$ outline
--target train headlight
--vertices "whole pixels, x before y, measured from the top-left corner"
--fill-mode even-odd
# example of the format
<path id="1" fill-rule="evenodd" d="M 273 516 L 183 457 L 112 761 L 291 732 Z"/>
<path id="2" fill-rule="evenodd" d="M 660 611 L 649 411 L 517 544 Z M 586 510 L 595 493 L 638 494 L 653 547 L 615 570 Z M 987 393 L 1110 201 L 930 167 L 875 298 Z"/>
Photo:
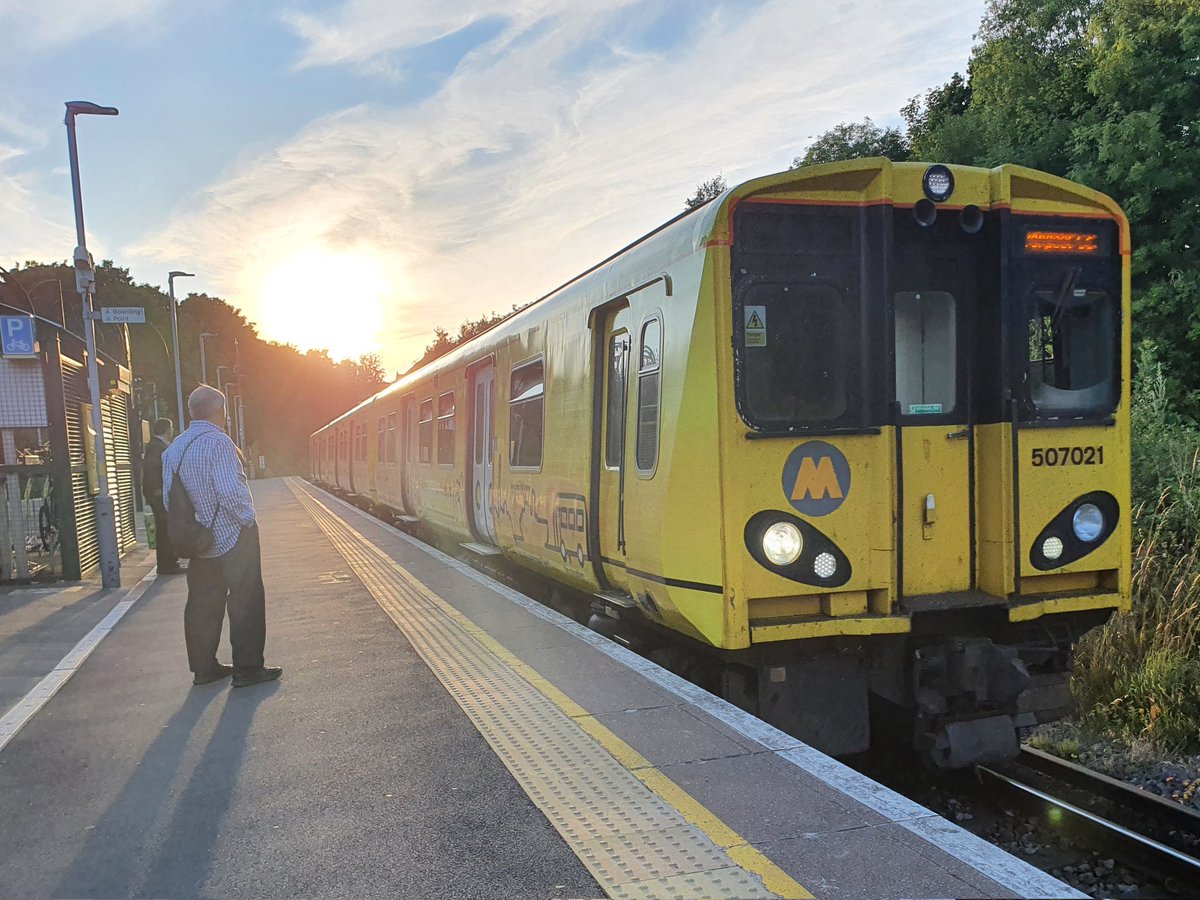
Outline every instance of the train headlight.
<path id="1" fill-rule="evenodd" d="M 1051 536 L 1045 539 L 1042 544 L 1042 553 L 1045 558 L 1050 561 L 1054 561 L 1058 559 L 1062 556 L 1064 549 L 1063 541 L 1059 537 Z"/>
<path id="2" fill-rule="evenodd" d="M 826 552 L 822 552 L 815 557 L 813 565 L 814 572 L 820 579 L 828 579 L 832 577 L 836 571 L 837 567 L 837 561 L 833 554 Z"/>
<path id="3" fill-rule="evenodd" d="M 1088 543 L 1095 541 L 1103 532 L 1105 524 L 1103 513 L 1094 503 L 1084 503 L 1077 508 L 1072 517 L 1072 526 L 1075 536 L 1081 541 Z"/>
<path id="4" fill-rule="evenodd" d="M 800 556 L 803 549 L 803 538 L 799 529 L 793 524 L 789 522 L 776 522 L 767 528 L 763 534 L 762 543 L 763 553 L 771 563 L 780 566 L 785 566 L 794 563 Z"/>
<path id="5" fill-rule="evenodd" d="M 926 195 L 930 200 L 940 203 L 948 200 L 954 190 L 954 178 L 950 169 L 943 165 L 932 165 L 925 173 L 923 179 L 923 188 Z"/>

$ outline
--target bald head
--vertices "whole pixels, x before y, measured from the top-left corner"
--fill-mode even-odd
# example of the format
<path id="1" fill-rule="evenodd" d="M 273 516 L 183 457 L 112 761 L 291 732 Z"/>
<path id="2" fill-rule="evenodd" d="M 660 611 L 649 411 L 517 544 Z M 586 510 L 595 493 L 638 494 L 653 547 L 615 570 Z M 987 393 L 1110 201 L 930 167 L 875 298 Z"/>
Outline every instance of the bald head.
<path id="1" fill-rule="evenodd" d="M 221 392 L 208 385 L 200 385 L 188 397 L 188 410 L 191 418 L 204 420 L 220 426 L 225 426 L 225 397 Z"/>

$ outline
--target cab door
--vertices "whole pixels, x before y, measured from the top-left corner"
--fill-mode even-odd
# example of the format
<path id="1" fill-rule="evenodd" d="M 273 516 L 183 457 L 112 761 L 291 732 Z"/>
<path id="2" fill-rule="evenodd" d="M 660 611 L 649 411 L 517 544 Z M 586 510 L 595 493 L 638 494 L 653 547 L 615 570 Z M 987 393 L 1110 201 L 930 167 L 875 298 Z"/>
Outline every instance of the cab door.
<path id="1" fill-rule="evenodd" d="M 627 473 L 629 461 L 628 444 L 629 374 L 632 342 L 630 332 L 630 313 L 627 303 L 604 312 L 599 322 L 602 354 L 595 371 L 600 383 L 595 395 L 599 404 L 600 441 L 594 464 L 598 471 L 594 473 L 596 492 L 595 498 L 600 564 L 604 582 L 610 587 L 625 588 L 628 582 L 626 571 L 627 546 L 625 533 Z"/>
<path id="2" fill-rule="evenodd" d="M 975 565 L 974 428 L 972 394 L 973 274 L 949 259 L 931 259 L 908 267 L 907 277 L 898 278 L 893 298 L 895 333 L 895 382 L 898 411 L 899 460 L 898 485 L 901 591 L 907 597 L 970 591 L 976 586 Z"/>
<path id="3" fill-rule="evenodd" d="M 403 396 L 401 403 L 402 442 L 401 453 L 402 468 L 401 473 L 401 489 L 403 505 L 406 513 L 412 516 L 418 515 L 419 503 L 419 490 L 417 470 L 416 445 L 417 434 L 416 421 L 416 403 L 413 394 Z"/>
<path id="4" fill-rule="evenodd" d="M 474 370 L 471 376 L 471 407 L 472 423 L 470 496 L 473 522 L 477 536 L 483 541 L 495 544 L 495 527 L 491 498 L 494 474 L 493 462 L 496 444 L 494 424 L 495 366 L 489 363 Z"/>

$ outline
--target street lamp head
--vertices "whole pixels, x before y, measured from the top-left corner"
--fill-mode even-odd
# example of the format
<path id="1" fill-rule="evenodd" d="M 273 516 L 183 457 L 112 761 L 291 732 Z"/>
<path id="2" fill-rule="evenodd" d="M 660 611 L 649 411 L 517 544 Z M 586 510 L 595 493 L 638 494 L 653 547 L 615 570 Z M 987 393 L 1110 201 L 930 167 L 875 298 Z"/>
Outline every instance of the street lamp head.
<path id="1" fill-rule="evenodd" d="M 194 273 L 189 273 L 181 271 L 171 271 L 169 274 L 169 278 L 184 277 L 194 277 Z"/>
<path id="2" fill-rule="evenodd" d="M 205 339 L 220 336 L 216 333 L 203 332 L 199 336 L 201 340 Z"/>
<path id="3" fill-rule="evenodd" d="M 68 116 L 87 115 L 117 116 L 119 112 L 117 108 L 100 106 L 90 101 L 68 101 L 65 103 Z"/>

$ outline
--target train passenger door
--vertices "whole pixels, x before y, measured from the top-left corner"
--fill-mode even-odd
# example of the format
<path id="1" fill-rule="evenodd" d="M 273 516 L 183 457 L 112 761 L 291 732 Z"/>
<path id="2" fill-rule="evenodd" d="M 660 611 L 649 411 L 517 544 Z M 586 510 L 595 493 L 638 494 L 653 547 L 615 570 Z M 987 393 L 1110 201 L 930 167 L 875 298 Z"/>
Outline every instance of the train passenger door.
<path id="1" fill-rule="evenodd" d="M 630 360 L 632 343 L 629 327 L 630 312 L 627 304 L 623 304 L 603 317 L 601 349 L 595 370 L 597 388 L 594 394 L 599 408 L 599 446 L 594 457 L 596 470 L 593 474 L 595 518 L 600 564 L 604 582 L 613 587 L 625 587 L 628 582 L 626 573 L 625 500 L 628 456 L 627 452 Z"/>
<path id="2" fill-rule="evenodd" d="M 402 463 L 401 478 L 401 494 L 405 512 L 410 515 L 416 515 L 419 507 L 418 502 L 419 493 L 418 489 L 416 459 L 416 404 L 414 395 L 410 394 L 402 398 L 401 412 L 402 436 L 401 459 Z"/>
<path id="3" fill-rule="evenodd" d="M 968 591 L 975 587 L 974 535 L 975 531 L 974 442 L 970 379 L 971 298 L 963 281 L 953 278 L 953 266 L 943 269 L 925 290 L 901 283 L 894 296 L 896 394 L 899 406 L 901 536 L 900 545 L 901 588 L 905 598 Z"/>
<path id="4" fill-rule="evenodd" d="M 473 370 L 471 381 L 472 448 L 470 493 L 473 524 L 478 537 L 489 543 L 495 543 L 495 531 L 491 497 L 494 473 L 493 464 L 496 443 L 494 425 L 495 366 L 490 363 Z"/>

